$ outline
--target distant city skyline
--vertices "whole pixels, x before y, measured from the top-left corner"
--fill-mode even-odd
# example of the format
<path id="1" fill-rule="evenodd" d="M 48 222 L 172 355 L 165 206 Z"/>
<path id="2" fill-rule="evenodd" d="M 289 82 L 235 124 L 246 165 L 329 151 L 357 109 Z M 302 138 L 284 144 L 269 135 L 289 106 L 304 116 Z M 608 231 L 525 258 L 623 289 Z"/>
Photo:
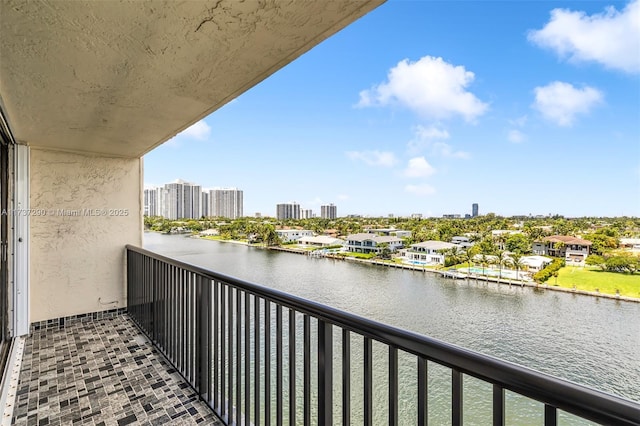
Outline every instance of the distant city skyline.
<path id="1" fill-rule="evenodd" d="M 145 185 L 143 192 L 143 214 L 149 216 L 160 216 L 170 219 L 198 219 L 202 217 L 224 217 L 232 219 L 236 219 L 244 216 L 243 205 L 243 191 L 237 188 L 203 188 L 198 184 L 180 179 L 176 179 L 161 186 Z"/>
<path id="2" fill-rule="evenodd" d="M 470 204 L 479 203 L 482 214 L 495 213 L 503 216 L 560 214 L 568 217 L 591 216 L 640 216 L 640 25 L 640 1 L 540 2 L 411 2 L 390 0 L 145 156 L 145 182 L 160 183 L 181 175 L 189 181 L 244 188 L 246 215 L 260 213 L 273 217 L 276 202 L 296 199 L 305 210 L 317 211 L 329 202 L 340 206 L 340 216 L 409 216 L 416 213 L 435 218 L 447 214 L 471 215 Z"/>

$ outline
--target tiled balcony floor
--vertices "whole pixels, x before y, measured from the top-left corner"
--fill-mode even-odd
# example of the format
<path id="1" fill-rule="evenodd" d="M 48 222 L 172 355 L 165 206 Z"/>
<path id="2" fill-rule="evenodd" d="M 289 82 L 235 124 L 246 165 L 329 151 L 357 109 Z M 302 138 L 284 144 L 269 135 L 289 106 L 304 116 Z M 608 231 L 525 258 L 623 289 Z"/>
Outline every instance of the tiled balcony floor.
<path id="1" fill-rule="evenodd" d="M 222 424 L 180 376 L 140 333 L 128 316 L 124 314 L 105 319 L 71 322 L 63 328 L 37 330 L 26 341 L 12 423 L 16 425 L 156 425 L 172 424 L 177 425 L 199 424 L 204 425 L 218 425 Z"/>

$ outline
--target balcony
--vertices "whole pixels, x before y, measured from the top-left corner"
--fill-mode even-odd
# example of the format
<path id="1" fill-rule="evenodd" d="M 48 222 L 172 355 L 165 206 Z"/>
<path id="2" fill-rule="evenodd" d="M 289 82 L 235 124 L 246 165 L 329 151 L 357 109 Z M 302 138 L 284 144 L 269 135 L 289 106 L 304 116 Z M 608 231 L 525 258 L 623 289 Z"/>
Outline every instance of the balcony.
<path id="1" fill-rule="evenodd" d="M 516 393 L 541 406 L 545 425 L 556 425 L 562 411 L 602 424 L 639 425 L 640 408 L 639 404 L 423 336 L 392 327 L 261 286 L 244 282 L 128 245 L 127 250 L 128 309 L 32 324 L 32 334 L 26 339 L 13 417 L 14 425 L 79 424 L 103 425 L 152 424 L 311 424 L 374 424 L 374 404 L 381 404 L 389 425 L 400 425 L 400 389 L 413 388 L 416 424 L 427 425 L 429 406 L 428 365 L 437 364 L 450 370 L 450 424 L 462 425 L 464 401 L 478 396 L 465 392 L 464 381 L 478 379 L 489 385 L 493 425 L 508 424 L 506 392 Z M 386 352 L 385 366 L 387 373 L 383 401 L 374 395 L 374 347 Z M 407 383 L 407 375 L 399 375 L 399 358 L 412 357 L 416 375 Z M 353 399 L 362 400 L 362 414 L 352 408 Z M 353 380 L 358 369 L 364 381 Z"/>
<path id="2" fill-rule="evenodd" d="M 52 425 L 61 424 L 108 425 L 147 424 L 156 425 L 172 423 L 218 425 L 222 424 L 192 388 L 185 383 L 180 375 L 140 332 L 125 312 L 117 311 L 97 316 L 85 316 L 34 326 L 25 343 L 12 423 L 16 425 Z"/>

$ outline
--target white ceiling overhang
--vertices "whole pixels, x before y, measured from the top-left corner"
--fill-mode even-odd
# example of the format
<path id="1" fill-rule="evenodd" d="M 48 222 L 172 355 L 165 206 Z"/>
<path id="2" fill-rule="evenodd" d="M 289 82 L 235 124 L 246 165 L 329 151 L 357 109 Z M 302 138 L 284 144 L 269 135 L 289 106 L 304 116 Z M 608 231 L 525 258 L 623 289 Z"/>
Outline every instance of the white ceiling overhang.
<path id="1" fill-rule="evenodd" d="M 0 92 L 2 107 L 17 141 L 37 147 L 131 157 L 142 155 L 249 89 L 317 44 L 379 5 L 385 0 L 323 0 L 119 1 L 17 1 L 3 0 L 0 4 Z"/>

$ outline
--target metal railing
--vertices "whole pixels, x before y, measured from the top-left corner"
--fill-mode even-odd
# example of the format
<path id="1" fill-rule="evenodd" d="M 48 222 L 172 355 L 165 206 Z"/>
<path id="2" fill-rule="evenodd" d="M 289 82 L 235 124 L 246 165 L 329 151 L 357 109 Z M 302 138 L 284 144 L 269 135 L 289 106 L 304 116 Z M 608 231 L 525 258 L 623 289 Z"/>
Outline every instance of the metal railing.
<path id="1" fill-rule="evenodd" d="M 414 417 L 419 425 L 426 425 L 428 420 L 428 361 L 450 369 L 450 424 L 461 425 L 463 420 L 463 377 L 472 376 L 492 386 L 491 407 L 493 425 L 505 425 L 505 390 L 542 403 L 544 425 L 556 425 L 560 410 L 601 424 L 640 425 L 640 405 L 636 403 L 411 332 L 386 325 L 272 289 L 243 281 L 131 246 L 127 246 L 127 298 L 129 314 L 148 337 L 224 422 L 230 425 L 310 424 L 329 425 L 335 423 L 372 425 L 374 405 L 374 366 L 373 345 L 382 346 L 385 352 L 385 423 L 397 426 L 399 415 L 399 389 L 408 385 L 415 389 Z M 399 355 L 412 357 L 416 373 L 410 385 L 399 380 Z M 354 395 L 362 400 L 361 419 L 355 417 L 351 404 Z M 360 369 L 362 380 L 351 380 L 355 369 Z M 363 344 L 358 348 L 351 342 L 355 339 Z"/>

